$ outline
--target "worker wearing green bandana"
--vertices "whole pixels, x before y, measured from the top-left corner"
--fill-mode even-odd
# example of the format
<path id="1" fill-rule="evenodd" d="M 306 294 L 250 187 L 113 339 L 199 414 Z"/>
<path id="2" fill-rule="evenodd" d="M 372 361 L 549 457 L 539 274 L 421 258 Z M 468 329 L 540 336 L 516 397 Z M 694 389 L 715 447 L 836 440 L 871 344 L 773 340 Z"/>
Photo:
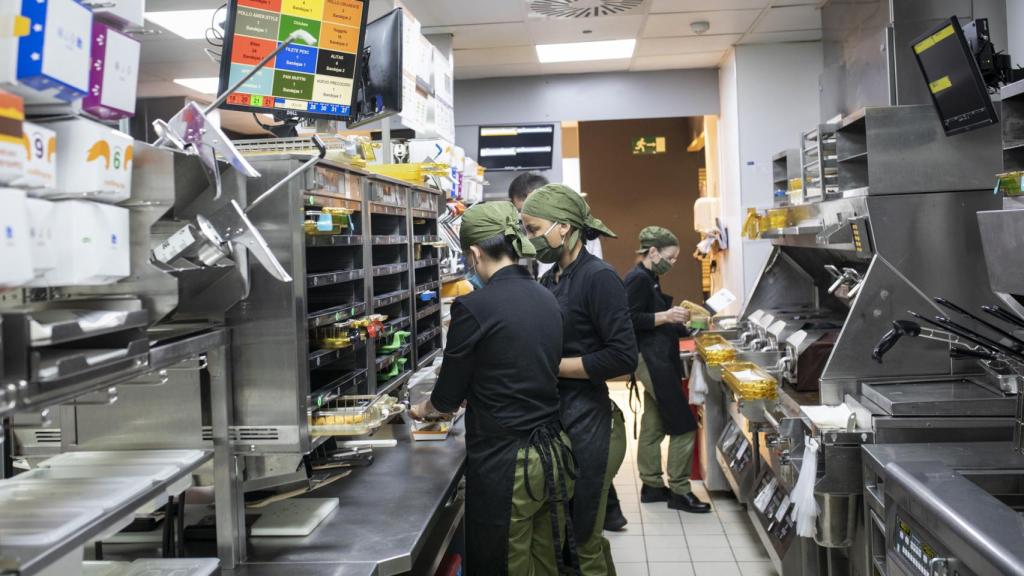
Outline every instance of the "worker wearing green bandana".
<path id="1" fill-rule="evenodd" d="M 631 373 L 636 368 L 637 350 L 624 286 L 613 268 L 588 252 L 584 246 L 585 240 L 601 235 L 615 237 L 614 233 L 590 213 L 589 204 L 571 188 L 558 184 L 549 184 L 538 189 L 526 199 L 522 211 L 523 222 L 540 261 L 557 264 L 541 278 L 541 283 L 556 296 L 564 319 L 562 348 L 558 387 L 561 399 L 561 418 L 574 447 L 579 470 L 573 506 L 573 525 L 581 543 L 578 552 L 583 574 L 597 576 L 616 574 L 609 543 L 602 535 L 608 490 L 625 454 L 625 433 L 623 415 L 609 398 L 607 380 Z"/>
<path id="2" fill-rule="evenodd" d="M 562 549 L 575 550 L 575 535 L 567 521 L 575 468 L 570 441 L 560 424 L 557 376 L 561 353 L 562 323 L 557 300 L 534 281 L 528 270 L 515 264 L 521 257 L 535 254 L 531 244 L 521 231 L 518 212 L 509 201 L 474 205 L 464 213 L 459 238 L 468 264 L 484 281 L 484 287 L 456 300 L 451 309 L 451 321 L 439 379 L 429 401 L 410 408 L 414 417 L 422 418 L 436 412 L 454 412 L 466 401 L 466 559 L 467 575 L 552 576 L 580 572 L 574 553 L 566 557 Z"/>

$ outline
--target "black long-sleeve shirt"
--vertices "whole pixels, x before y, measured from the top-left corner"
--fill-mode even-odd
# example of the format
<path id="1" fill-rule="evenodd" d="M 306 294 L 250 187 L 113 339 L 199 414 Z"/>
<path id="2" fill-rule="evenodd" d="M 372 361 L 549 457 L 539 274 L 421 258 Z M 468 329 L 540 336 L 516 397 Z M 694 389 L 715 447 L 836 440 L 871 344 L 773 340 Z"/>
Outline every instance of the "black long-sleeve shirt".
<path id="1" fill-rule="evenodd" d="M 431 403 L 441 412 L 454 412 L 465 399 L 469 401 L 470 409 L 484 410 L 507 430 L 526 432 L 558 418 L 559 408 L 557 378 L 562 346 L 562 320 L 556 299 L 535 281 L 524 267 L 510 266 L 497 271 L 484 288 L 457 299 L 451 308 L 451 318 L 440 376 L 431 397 Z"/>
<path id="2" fill-rule="evenodd" d="M 659 277 L 641 264 L 637 264 L 626 276 L 624 281 L 629 303 L 631 319 L 638 341 L 642 340 L 656 329 L 655 314 L 669 309 L 672 305 L 672 297 L 665 294 L 661 291 Z M 675 327 L 680 337 L 685 337 L 690 333 L 685 327 L 680 325 Z"/>
<path id="3" fill-rule="evenodd" d="M 575 261 L 565 269 L 556 282 L 557 266 L 542 277 L 541 284 L 551 290 L 561 307 L 564 326 L 562 358 L 581 357 L 584 369 L 592 382 L 604 382 L 612 378 L 632 373 L 637 365 L 637 345 L 631 321 L 626 293 L 622 282 L 612 267 L 583 249 Z"/>

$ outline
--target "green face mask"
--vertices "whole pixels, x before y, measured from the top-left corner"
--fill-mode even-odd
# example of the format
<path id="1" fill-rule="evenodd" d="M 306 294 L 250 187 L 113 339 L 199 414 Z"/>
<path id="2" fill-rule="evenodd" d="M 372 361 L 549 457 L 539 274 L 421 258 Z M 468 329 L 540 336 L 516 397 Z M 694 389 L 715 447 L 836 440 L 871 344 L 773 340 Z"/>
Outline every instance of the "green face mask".
<path id="1" fill-rule="evenodd" d="M 652 262 L 652 272 L 659 276 L 666 274 L 672 267 L 672 263 L 666 258 L 662 256 L 662 259 L 657 262 Z"/>
<path id="2" fill-rule="evenodd" d="M 566 239 L 561 246 L 555 247 L 551 246 L 547 236 L 559 223 L 556 222 L 541 236 L 530 239 L 531 243 L 536 251 L 536 257 L 538 261 L 547 264 L 552 264 L 557 262 L 567 248 L 570 252 L 574 250 L 580 234 L 578 230 L 573 231 Z"/>

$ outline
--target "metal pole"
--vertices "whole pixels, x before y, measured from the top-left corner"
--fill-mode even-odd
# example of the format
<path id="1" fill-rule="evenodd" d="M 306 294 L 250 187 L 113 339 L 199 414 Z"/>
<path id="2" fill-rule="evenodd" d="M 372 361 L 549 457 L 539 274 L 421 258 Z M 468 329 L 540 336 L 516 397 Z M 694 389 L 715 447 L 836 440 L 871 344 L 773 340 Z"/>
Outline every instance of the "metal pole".
<path id="1" fill-rule="evenodd" d="M 391 138 L 391 117 L 387 117 L 382 120 L 381 130 L 382 146 L 382 164 L 392 164 L 393 160 Z"/>
<path id="2" fill-rule="evenodd" d="M 229 334 L 225 332 L 225 342 L 220 346 L 207 351 L 208 369 L 210 377 L 211 419 L 214 450 L 214 484 L 217 548 L 222 570 L 231 570 L 245 560 L 246 550 L 244 514 L 245 515 L 241 473 L 239 469 L 240 458 L 234 454 L 231 436 L 234 408 L 233 384 L 228 353 L 230 343 Z"/>

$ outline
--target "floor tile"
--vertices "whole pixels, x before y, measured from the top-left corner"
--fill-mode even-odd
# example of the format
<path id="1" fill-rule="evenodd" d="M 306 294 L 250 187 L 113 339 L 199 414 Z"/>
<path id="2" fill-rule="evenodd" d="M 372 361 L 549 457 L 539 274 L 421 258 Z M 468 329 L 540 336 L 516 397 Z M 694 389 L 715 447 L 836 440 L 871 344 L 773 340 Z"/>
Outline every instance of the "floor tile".
<path id="1" fill-rule="evenodd" d="M 616 561 L 615 567 L 616 571 L 619 576 L 647 576 L 649 575 L 647 563 L 643 562 L 622 562 Z"/>
<path id="2" fill-rule="evenodd" d="M 684 521 L 683 525 L 685 534 L 711 534 L 724 535 L 725 533 L 723 526 L 719 523 L 687 523 Z"/>
<path id="3" fill-rule="evenodd" d="M 682 525 L 677 519 L 675 523 L 645 523 L 645 535 L 678 535 L 681 539 L 684 533 Z"/>
<path id="4" fill-rule="evenodd" d="M 612 547 L 633 545 L 642 546 L 644 542 L 644 536 L 641 534 L 631 534 L 624 532 L 617 533 L 613 532 L 604 532 L 604 537 L 611 543 Z"/>
<path id="5" fill-rule="evenodd" d="M 714 562 L 731 562 L 735 560 L 732 550 L 728 548 L 707 548 L 691 547 L 689 551 L 691 560 L 695 562 L 699 561 Z"/>
<path id="6" fill-rule="evenodd" d="M 771 562 L 765 561 L 758 562 L 738 562 L 742 576 L 778 576 Z"/>
<path id="7" fill-rule="evenodd" d="M 739 566 L 733 562 L 694 562 L 693 565 L 695 576 L 743 576 L 740 571 Z"/>
<path id="8" fill-rule="evenodd" d="M 687 546 L 685 538 L 683 536 L 675 535 L 645 535 L 644 539 L 647 547 L 650 548 L 663 548 L 680 547 L 684 548 Z"/>
<path id="9" fill-rule="evenodd" d="M 694 576 L 694 572 L 692 564 L 688 562 L 671 562 L 667 563 L 649 563 L 649 576 Z"/>
<path id="10" fill-rule="evenodd" d="M 760 540 L 756 533 L 727 533 L 727 538 L 732 547 L 749 547 L 760 546 L 762 545 Z"/>
<path id="11" fill-rule="evenodd" d="M 654 547 L 648 546 L 646 551 L 647 557 L 649 563 L 664 562 L 685 562 L 690 560 L 690 556 L 689 552 L 685 546 L 665 547 Z"/>
<path id="12" fill-rule="evenodd" d="M 717 514 L 713 513 L 699 514 L 680 512 L 679 515 L 684 525 L 685 524 L 706 524 L 721 525 L 721 522 Z"/>
<path id="13" fill-rule="evenodd" d="M 768 555 L 764 548 L 760 545 L 755 545 L 753 546 L 733 546 L 732 549 L 734 556 L 737 561 L 768 561 Z"/>
<path id="14" fill-rule="evenodd" d="M 746 523 L 750 521 L 750 518 L 745 511 L 735 510 L 720 510 L 716 513 L 723 523 Z"/>
<path id="15" fill-rule="evenodd" d="M 692 535 L 686 539 L 691 550 L 698 548 L 729 548 L 730 546 L 727 538 L 723 535 Z"/>
<path id="16" fill-rule="evenodd" d="M 613 547 L 611 553 L 616 566 L 625 563 L 647 563 L 646 551 L 642 546 L 639 548 L 630 547 L 622 548 L 617 548 Z"/>

